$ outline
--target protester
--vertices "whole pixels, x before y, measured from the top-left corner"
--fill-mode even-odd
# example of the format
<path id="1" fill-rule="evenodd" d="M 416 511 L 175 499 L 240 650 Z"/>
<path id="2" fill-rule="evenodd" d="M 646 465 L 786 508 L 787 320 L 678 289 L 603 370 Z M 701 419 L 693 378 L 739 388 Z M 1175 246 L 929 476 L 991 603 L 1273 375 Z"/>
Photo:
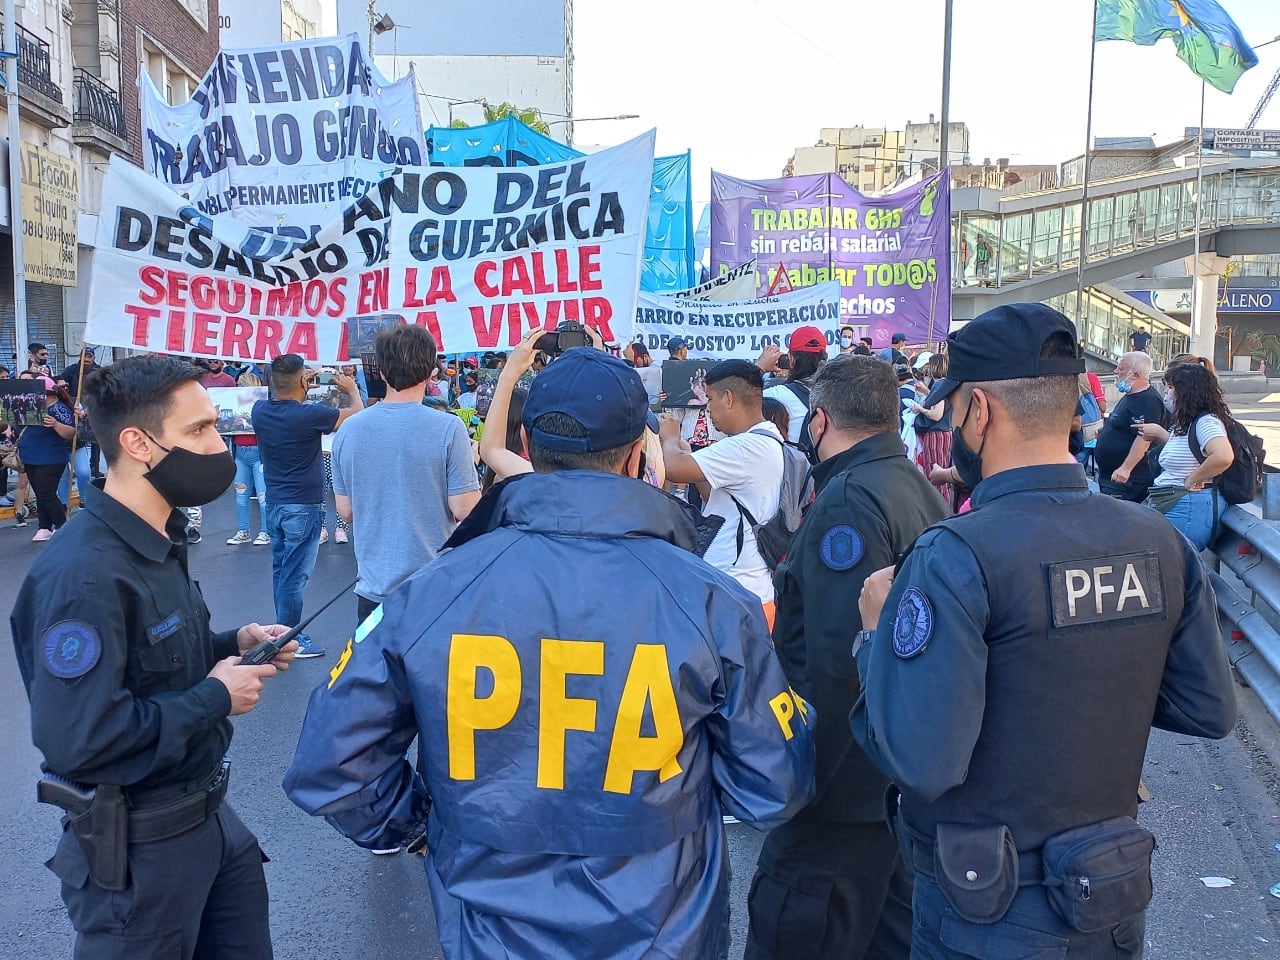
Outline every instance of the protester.
<path id="1" fill-rule="evenodd" d="M 212 358 L 207 361 L 209 373 L 204 376 L 201 382 L 206 388 L 215 387 L 234 387 L 237 383 L 237 379 L 227 371 L 223 360 L 219 358 Z"/>
<path id="2" fill-rule="evenodd" d="M 895 787 L 885 804 L 906 861 L 915 867 L 912 957 L 1141 956 L 1154 838 L 1135 821 L 1145 751 L 1153 725 L 1181 734 L 1222 738 L 1235 722 L 1233 685 L 1209 578 L 1194 549 L 1149 510 L 1090 492 L 1081 465 L 1066 458 L 1067 433 L 1079 398 L 1077 375 L 1084 370 L 1073 323 L 1041 303 L 997 306 L 948 337 L 949 377 L 936 384 L 929 403 L 952 395 L 957 423 L 952 451 L 962 477 L 974 487 L 972 512 L 936 524 L 919 538 L 899 565 L 887 565 L 867 578 L 859 601 L 863 629 L 853 643 L 863 693 L 850 719 L 858 744 Z"/>
<path id="3" fill-rule="evenodd" d="M 877 354 L 878 359 L 891 364 L 909 363 L 908 358 L 902 351 L 907 339 L 905 333 L 897 332 L 892 335 L 890 346 L 881 349 Z"/>
<path id="4" fill-rule="evenodd" d="M 849 325 L 841 325 L 839 337 L 839 353 L 843 355 L 856 352 L 855 342 L 855 332 L 853 327 Z"/>
<path id="5" fill-rule="evenodd" d="M 236 500 L 237 532 L 225 542 L 229 545 L 249 544 L 261 546 L 270 545 L 271 541 L 266 529 L 267 507 L 266 484 L 257 437 L 251 434 L 234 434 L 230 439 L 236 466 L 234 485 Z M 256 537 L 251 537 L 250 530 L 251 519 L 250 506 L 253 499 L 258 501 L 261 527 Z M 245 372 L 238 377 L 237 385 L 243 387 L 261 386 L 261 380 L 253 373 Z"/>
<path id="6" fill-rule="evenodd" d="M 772 423 L 784 437 L 789 435 L 790 421 L 790 415 L 785 405 L 779 400 L 766 396 L 762 401 L 762 413 L 764 418 Z"/>
<path id="7" fill-rule="evenodd" d="M 66 385 L 68 393 L 74 402 L 81 394 L 80 386 L 82 375 L 88 375 L 96 369 L 96 357 L 89 344 L 84 344 L 81 349 L 80 356 L 76 361 L 68 365 L 62 372 L 59 377 Z"/>
<path id="8" fill-rule="evenodd" d="M 268 960 L 272 955 L 263 854 L 256 839 L 226 802 L 230 763 L 224 758 L 234 732 L 229 717 L 248 713 L 258 703 L 264 680 L 289 665 L 294 649 L 292 642 L 270 664 L 242 665 L 240 655 L 287 628 L 254 623 L 216 634 L 189 566 L 178 506 L 207 504 L 226 490 L 233 469 L 227 448 L 214 428 L 218 416 L 193 367 L 170 357 L 140 356 L 119 361 L 87 378 L 83 395 L 109 464 L 103 491 L 89 490 L 88 508 L 32 566 L 20 588 L 10 623 L 21 678 L 30 701 L 32 741 L 42 754 L 47 786 L 94 793 L 90 813 L 63 799 L 66 815 L 49 869 L 57 876 L 76 938 L 75 955 L 82 958 L 234 957 L 238 960 Z"/>
<path id="9" fill-rule="evenodd" d="M 664 465 L 669 483 L 706 484 L 708 491 L 703 513 L 724 520 L 706 555 L 707 562 L 735 579 L 758 597 L 772 626 L 774 603 L 774 587 L 771 573 L 757 547 L 755 536 L 743 508 L 762 524 L 770 520 L 778 510 L 783 474 L 783 437 L 772 423 L 764 419 L 762 408 L 763 374 L 758 366 L 744 360 L 726 360 L 713 365 L 707 372 L 708 414 L 725 438 L 694 452 L 681 442 L 678 422 L 668 417 L 660 424 Z"/>
<path id="10" fill-rule="evenodd" d="M 1164 425 L 1167 418 L 1162 396 L 1150 382 L 1152 358 L 1144 352 L 1129 352 L 1120 357 L 1115 372 L 1115 387 L 1121 397 L 1110 416 L 1104 420 L 1094 451 L 1094 459 L 1097 466 L 1099 491 L 1108 496 L 1139 503 L 1145 501 L 1154 478 L 1148 455 L 1152 443 L 1134 428 L 1145 423 Z"/>
<path id="11" fill-rule="evenodd" d="M 682 337 L 676 336 L 668 339 L 665 344 L 665 349 L 668 351 L 669 359 L 677 361 L 688 359 L 688 345 L 686 340 Z"/>
<path id="12" fill-rule="evenodd" d="M 321 436 L 321 452 L 324 475 L 323 498 L 320 502 L 320 534 L 319 545 L 326 545 L 329 541 L 328 521 L 330 496 L 334 493 L 335 499 L 334 516 L 335 520 L 333 540 L 338 545 L 349 544 L 350 534 L 350 525 L 336 506 L 336 496 L 333 483 L 332 453 L 336 437 L 332 433 Z"/>
<path id="13" fill-rule="evenodd" d="M 1234 462 L 1234 453 L 1225 429 L 1229 413 L 1221 387 L 1213 373 L 1195 362 L 1172 365 L 1165 372 L 1165 406 L 1172 417 L 1169 430 L 1156 423 L 1137 423 L 1132 427 L 1142 438 L 1165 444 L 1159 454 L 1160 473 L 1152 483 L 1148 503 L 1158 511 L 1199 550 L 1206 549 L 1213 541 L 1221 513 L 1227 506 L 1212 482 Z M 1189 441 L 1192 429 L 1203 459 L 1197 459 Z"/>
<path id="14" fill-rule="evenodd" d="M 379 375 L 387 384 L 386 398 L 352 419 L 335 437 L 332 459 L 336 511 L 341 518 L 356 527 L 357 618 L 361 623 L 393 590 L 437 555 L 459 521 L 466 518 L 480 496 L 466 431 L 458 417 L 423 405 L 428 380 L 435 365 L 435 342 L 425 328 L 399 324 L 379 333 L 375 345 Z"/>
<path id="15" fill-rule="evenodd" d="M 947 469 L 951 464 L 952 423 L 949 399 L 942 399 L 928 407 L 918 402 L 909 407 L 916 415 L 914 427 L 919 439 L 920 447 L 915 462 L 924 476 L 931 479 L 935 468 Z M 931 354 L 925 366 L 924 386 L 931 387 L 946 377 L 948 368 L 947 354 Z M 943 498 L 953 509 L 959 506 L 955 498 L 955 489 L 949 482 L 936 486 Z"/>
<path id="16" fill-rule="evenodd" d="M 788 341 L 788 364 L 784 370 L 779 365 L 781 351 L 776 347 L 765 347 L 756 363 L 766 373 L 785 373 L 785 383 L 769 386 L 764 392 L 764 396 L 778 400 L 786 407 L 789 415 L 790 430 L 786 437 L 793 443 L 801 443 L 801 431 L 809 411 L 809 394 L 814 376 L 827 358 L 827 344 L 825 336 L 818 327 L 802 326 L 793 331 Z"/>
<path id="17" fill-rule="evenodd" d="M 68 442 L 75 436 L 75 421 L 71 398 L 47 376 L 40 378 L 45 391 L 46 409 L 41 425 L 29 425 L 23 428 L 18 439 L 18 453 L 37 501 L 38 530 L 32 538 L 33 542 L 46 542 L 67 522 L 66 505 L 58 496 L 58 485 L 69 462 Z"/>
<path id="18" fill-rule="evenodd" d="M 8 366 L 0 365 L 0 380 L 7 380 L 11 378 L 11 371 Z"/>
<path id="19" fill-rule="evenodd" d="M 369 405 L 369 399 L 363 366 L 359 364 L 345 364 L 338 367 L 339 372 L 353 379 L 356 383 L 359 390 L 362 402 L 367 406 Z"/>
<path id="20" fill-rule="evenodd" d="M 31 342 L 28 349 L 28 358 L 26 370 L 33 375 L 52 378 L 53 374 L 49 362 L 49 353 L 48 348 L 44 343 Z"/>
<path id="21" fill-rule="evenodd" d="M 872 337 L 860 337 L 858 343 L 854 350 L 855 354 L 866 356 L 874 356 L 872 347 L 873 343 Z"/>
<path id="22" fill-rule="evenodd" d="M 762 828 L 780 824 L 806 802 L 812 791 L 812 710 L 792 696 L 772 651 L 756 597 L 691 555 L 698 537 L 696 511 L 638 482 L 648 398 L 634 370 L 598 349 L 568 349 L 535 379 L 523 418 L 534 473 L 505 484 L 489 517 L 460 527 L 449 551 L 404 583 L 361 628 L 331 681 L 314 692 L 285 787 L 292 800 L 365 847 L 423 846 L 437 930 L 446 956 L 724 957 L 728 949 L 728 859 L 719 805 Z M 404 755 L 416 735 L 417 764 Z"/>
<path id="23" fill-rule="evenodd" d="M 271 362 L 272 399 L 255 402 L 251 418 L 259 443 L 268 498 L 267 525 L 273 556 L 273 593 L 278 621 L 290 627 L 301 623 L 304 593 L 316 561 L 320 532 L 320 505 L 326 496 L 321 451 L 321 436 L 334 431 L 364 407 L 354 380 L 339 373 L 334 383 L 347 394 L 351 404 L 342 410 L 324 405 L 304 403 L 310 382 L 303 358 L 296 354 L 283 354 Z M 299 634 L 298 658 L 324 656 L 324 648 L 305 634 Z"/>
<path id="24" fill-rule="evenodd" d="M 795 690 L 816 708 L 817 786 L 815 801 L 765 839 L 749 897 L 750 923 L 746 960 L 906 957 L 910 950 L 912 880 L 884 820 L 884 793 L 889 784 L 853 740 L 847 719 L 860 693 L 857 671 L 849 654 L 849 638 L 862 628 L 857 599 L 866 576 L 902 556 L 921 532 L 950 513 L 945 504 L 904 455 L 898 432 L 899 396 L 892 368 L 870 357 L 842 356 L 822 366 L 813 382 L 811 426 L 820 463 L 811 472 L 817 494 L 775 575 L 778 594 L 773 640 L 780 661 Z"/>

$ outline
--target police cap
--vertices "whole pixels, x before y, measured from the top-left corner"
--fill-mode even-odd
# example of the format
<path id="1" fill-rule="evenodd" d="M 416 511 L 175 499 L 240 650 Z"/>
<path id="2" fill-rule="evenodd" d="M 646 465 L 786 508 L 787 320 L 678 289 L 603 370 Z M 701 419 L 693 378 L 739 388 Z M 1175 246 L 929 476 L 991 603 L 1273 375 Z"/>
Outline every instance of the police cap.
<path id="1" fill-rule="evenodd" d="M 949 364 L 947 377 L 936 382 L 923 405 L 933 406 L 956 390 L 961 383 L 997 381 L 1058 375 L 1075 375 L 1086 371 L 1082 357 L 1045 359 L 1040 356 L 1045 340 L 1057 333 L 1067 333 L 1073 345 L 1078 343 L 1076 328 L 1068 318 L 1042 303 L 1029 302 L 1000 306 L 982 314 L 948 337 L 947 346 Z"/>
<path id="2" fill-rule="evenodd" d="M 522 422 L 532 441 L 546 448 L 569 452 L 600 452 L 624 446 L 640 437 L 646 425 L 657 432 L 657 421 L 650 411 L 647 391 L 635 370 L 621 360 L 593 347 L 578 347 L 567 350 L 534 379 L 523 409 Z M 535 427 L 536 420 L 548 413 L 561 413 L 578 422 L 586 431 L 586 437 L 567 437 L 548 433 Z"/>

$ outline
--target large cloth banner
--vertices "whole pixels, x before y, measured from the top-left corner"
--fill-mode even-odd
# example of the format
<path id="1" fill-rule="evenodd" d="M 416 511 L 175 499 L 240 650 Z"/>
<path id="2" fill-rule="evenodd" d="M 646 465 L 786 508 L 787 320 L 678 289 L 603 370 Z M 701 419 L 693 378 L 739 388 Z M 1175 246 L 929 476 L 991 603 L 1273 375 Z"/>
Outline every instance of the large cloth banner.
<path id="1" fill-rule="evenodd" d="M 667 295 L 679 299 L 723 302 L 749 300 L 754 298 L 757 286 L 756 261 L 752 259 L 744 264 L 687 290 L 673 292 Z"/>
<path id="2" fill-rule="evenodd" d="M 204 215 L 228 214 L 253 226 L 270 226 L 285 235 L 310 237 L 398 166 L 420 166 L 426 162 L 414 71 L 393 83 L 382 76 L 353 34 L 344 37 L 315 39 L 221 52 L 186 103 L 171 107 L 144 72 L 140 73 L 144 169 L 185 197 Z"/>
<path id="3" fill-rule="evenodd" d="M 765 346 L 773 345 L 785 350 L 791 333 L 800 326 L 813 325 L 823 330 L 829 345 L 838 343 L 840 320 L 840 290 L 838 282 L 827 282 L 778 296 L 737 302 L 714 302 L 684 299 L 641 291 L 637 307 L 634 340 L 642 340 L 649 349 L 665 349 L 668 338 L 679 336 L 687 342 L 690 357 L 701 359 L 756 359 Z"/>
<path id="4" fill-rule="evenodd" d="M 654 158 L 644 265 L 641 280 L 641 289 L 673 293 L 694 283 L 694 255 L 692 213 L 691 155 L 687 153 Z M 584 154 L 538 132 L 514 117 L 509 116 L 487 124 L 467 128 L 430 127 L 426 134 L 429 163 L 438 166 L 529 166 L 563 162 Z"/>
<path id="5" fill-rule="evenodd" d="M 888 345 L 894 332 L 904 332 L 911 343 L 940 340 L 948 334 L 950 315 L 950 205 L 948 177 L 943 173 L 901 191 L 877 197 L 866 197 L 834 173 L 754 182 L 712 173 L 712 272 L 717 273 L 756 257 L 760 265 L 759 292 L 768 292 L 783 267 L 793 289 L 833 280 L 841 285 L 841 317 L 860 336 L 870 336 L 877 347 Z"/>
<path id="6" fill-rule="evenodd" d="M 162 183 L 117 157 L 112 159 L 105 181 L 93 269 L 87 338 L 94 343 L 184 355 L 262 360 L 293 351 L 311 362 L 345 362 L 347 319 L 375 320 L 393 316 L 428 328 L 442 351 L 451 353 L 510 348 L 529 330 L 575 319 L 597 328 L 607 342 L 631 339 L 641 265 L 654 139 L 653 131 L 617 147 L 561 164 L 526 169 L 405 167 L 375 184 L 309 240 L 288 241 L 277 233 L 247 227 L 228 214 L 207 215 Z"/>

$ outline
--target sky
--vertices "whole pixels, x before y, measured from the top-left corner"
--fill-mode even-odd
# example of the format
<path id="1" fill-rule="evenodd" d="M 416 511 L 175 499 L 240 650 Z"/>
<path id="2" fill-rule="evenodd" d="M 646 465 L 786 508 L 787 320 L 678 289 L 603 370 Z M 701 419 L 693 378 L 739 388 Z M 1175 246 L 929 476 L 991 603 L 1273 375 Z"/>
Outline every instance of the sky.
<path id="1" fill-rule="evenodd" d="M 746 179 L 777 178 L 795 147 L 814 144 L 822 127 L 865 125 L 897 128 L 941 113 L 944 0 L 647 0 L 642 4 L 602 0 L 574 0 L 574 113 L 577 118 L 637 113 L 639 120 L 577 124 L 575 137 L 579 145 L 616 143 L 655 127 L 659 155 L 693 150 L 695 201 L 708 201 L 710 168 Z M 954 0 L 950 120 L 969 124 L 972 159 L 1008 157 L 1015 163 L 1058 163 L 1084 152 L 1093 3 L 1084 0 Z M 1152 136 L 1162 143 L 1183 136 L 1183 128 L 1199 124 L 1201 82 L 1177 56 L 1172 40 L 1150 48 L 1112 40 L 1096 46 L 1093 136 Z M 1280 64 L 1280 42 L 1258 51 L 1259 65 L 1244 74 L 1231 97 L 1208 88 L 1205 126 L 1242 127 Z M 1280 35 L 1280 3 L 1275 0 L 1221 0 L 1250 43 L 1261 44 Z M 1279 94 L 1258 123 L 1262 128 L 1280 128 Z"/>

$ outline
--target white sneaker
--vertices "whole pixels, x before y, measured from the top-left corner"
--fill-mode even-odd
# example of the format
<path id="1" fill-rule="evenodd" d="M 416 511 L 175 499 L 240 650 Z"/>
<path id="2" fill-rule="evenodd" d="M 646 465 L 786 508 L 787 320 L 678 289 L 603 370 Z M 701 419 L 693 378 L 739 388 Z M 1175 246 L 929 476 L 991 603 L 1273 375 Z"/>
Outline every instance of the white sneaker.
<path id="1" fill-rule="evenodd" d="M 261 531 L 252 542 L 252 545 L 262 546 L 271 544 L 271 540 L 269 536 L 265 531 Z"/>
<path id="2" fill-rule="evenodd" d="M 238 545 L 247 544 L 252 541 L 248 532 L 243 530 L 239 530 L 230 538 L 225 542 L 229 545 Z"/>
<path id="3" fill-rule="evenodd" d="M 44 528 L 40 528 L 32 538 L 32 542 L 45 542 L 52 538 L 55 531 Z"/>
<path id="4" fill-rule="evenodd" d="M 347 544 L 349 541 L 349 537 L 347 531 L 341 528 L 336 528 L 334 535 L 334 542 L 337 544 Z"/>
<path id="5" fill-rule="evenodd" d="M 403 847 L 401 846 L 396 846 L 392 848 L 376 849 L 370 851 L 375 855 L 382 856 L 398 854 L 402 851 Z"/>
<path id="6" fill-rule="evenodd" d="M 742 822 L 740 820 L 732 815 L 726 814 L 722 814 L 722 821 L 725 825 L 738 824 Z"/>
<path id="7" fill-rule="evenodd" d="M 319 544 L 322 545 L 327 543 L 329 539 L 329 535 L 327 529 L 322 528 L 319 540 Z"/>

